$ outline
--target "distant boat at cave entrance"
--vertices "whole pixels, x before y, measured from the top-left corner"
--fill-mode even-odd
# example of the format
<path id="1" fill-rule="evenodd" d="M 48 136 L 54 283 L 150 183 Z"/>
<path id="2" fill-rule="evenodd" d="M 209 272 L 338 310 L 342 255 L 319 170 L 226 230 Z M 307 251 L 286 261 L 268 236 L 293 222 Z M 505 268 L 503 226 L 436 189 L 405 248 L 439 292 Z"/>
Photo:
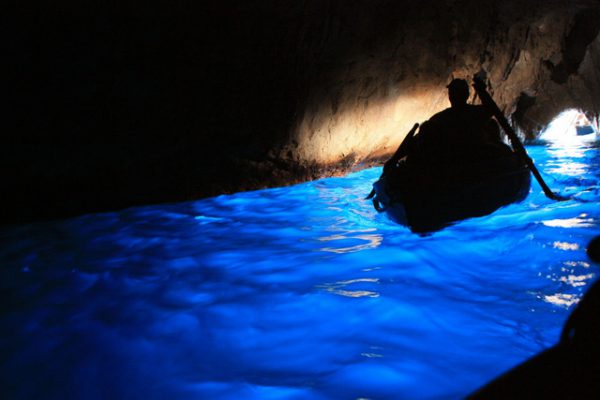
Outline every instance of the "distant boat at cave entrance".
<path id="1" fill-rule="evenodd" d="M 594 126 L 583 113 L 578 113 L 575 122 L 575 130 L 577 136 L 584 136 L 592 134 L 598 134 L 598 130 Z"/>
<path id="2" fill-rule="evenodd" d="M 499 147 L 490 149 L 494 154 L 488 157 L 462 164 L 435 164 L 427 166 L 402 162 L 388 172 L 374 184 L 375 195 L 373 201 L 378 211 L 384 211 L 394 221 L 409 228 L 416 233 L 424 233 L 439 230 L 459 220 L 488 215 L 503 206 L 523 200 L 529 192 L 531 180 L 529 168 L 508 148 Z"/>

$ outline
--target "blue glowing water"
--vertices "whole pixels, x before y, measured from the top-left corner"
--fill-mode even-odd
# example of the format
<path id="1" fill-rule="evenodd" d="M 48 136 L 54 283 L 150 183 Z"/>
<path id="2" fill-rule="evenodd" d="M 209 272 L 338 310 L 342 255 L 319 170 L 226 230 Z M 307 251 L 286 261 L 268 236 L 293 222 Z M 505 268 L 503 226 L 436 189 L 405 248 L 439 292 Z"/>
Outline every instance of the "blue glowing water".
<path id="1" fill-rule="evenodd" d="M 460 398 L 492 378 L 557 341 L 561 327 L 574 304 L 599 273 L 599 266 L 588 261 L 584 249 L 589 240 L 600 233 L 600 161 L 598 144 L 582 143 L 556 146 L 529 146 L 529 150 L 551 187 L 576 197 L 563 203 L 546 199 L 535 181 L 528 199 L 485 217 L 465 221 L 423 238 L 379 215 L 364 198 L 380 172 L 380 168 L 294 186 L 236 194 L 192 202 L 133 208 L 118 212 L 89 215 L 68 220 L 5 228 L 0 231 L 1 314 L 0 381 L 4 398 L 45 399 L 428 399 Z"/>

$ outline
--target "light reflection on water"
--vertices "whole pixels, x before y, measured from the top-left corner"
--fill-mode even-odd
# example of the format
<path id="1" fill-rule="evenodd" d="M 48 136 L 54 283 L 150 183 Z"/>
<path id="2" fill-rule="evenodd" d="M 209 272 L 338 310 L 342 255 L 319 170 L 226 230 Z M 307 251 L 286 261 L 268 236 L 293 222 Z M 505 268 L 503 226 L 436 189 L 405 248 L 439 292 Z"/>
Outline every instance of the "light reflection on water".
<path id="1" fill-rule="evenodd" d="M 236 194 L 193 202 L 137 208 L 61 221 L 2 229 L 0 255 L 2 295 L 1 384 L 9 398 L 160 398 L 311 399 L 346 398 L 459 398 L 510 367 L 556 342 L 566 317 L 598 272 L 598 265 L 590 264 L 583 251 L 588 241 L 600 232 L 599 149 L 588 142 L 566 148 L 537 146 L 528 148 L 550 185 L 576 197 L 560 204 L 546 199 L 535 181 L 528 199 L 485 217 L 464 221 L 424 238 L 413 234 L 379 215 L 364 198 L 381 169 L 289 187 Z"/>
<path id="2" fill-rule="evenodd" d="M 354 279 L 343 281 L 336 282 L 332 284 L 326 284 L 318 286 L 331 293 L 343 296 L 352 297 L 379 297 L 379 293 L 374 291 L 362 290 L 349 290 L 350 287 L 355 288 L 353 287 L 357 286 L 352 284 L 365 284 L 363 283 L 375 284 L 379 283 L 379 279 L 375 278 L 362 278 L 358 279 Z"/>
<path id="3" fill-rule="evenodd" d="M 365 230 L 359 230 L 346 232 L 342 234 L 336 234 L 319 238 L 317 239 L 324 242 L 335 241 L 338 247 L 324 247 L 319 250 L 323 251 L 337 253 L 349 253 L 377 247 L 381 244 L 383 237 L 379 234 L 368 234 L 365 232 L 371 232 L 375 231 L 375 228 Z M 350 244 L 352 243 L 357 243 L 351 246 L 341 247 L 346 244 Z"/>
<path id="4" fill-rule="evenodd" d="M 587 218 L 587 214 L 582 214 L 577 217 L 565 219 L 557 219 L 542 221 L 545 226 L 552 227 L 572 228 L 579 227 L 594 227 L 594 219 L 590 218 Z"/>

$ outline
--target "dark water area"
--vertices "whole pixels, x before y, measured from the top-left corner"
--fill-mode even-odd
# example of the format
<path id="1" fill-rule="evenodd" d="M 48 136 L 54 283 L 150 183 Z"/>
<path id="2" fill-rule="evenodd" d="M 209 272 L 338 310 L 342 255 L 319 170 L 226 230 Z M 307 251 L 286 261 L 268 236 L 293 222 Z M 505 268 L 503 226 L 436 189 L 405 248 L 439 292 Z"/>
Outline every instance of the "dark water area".
<path id="1" fill-rule="evenodd" d="M 561 203 L 546 199 L 536 181 L 524 202 L 507 206 L 488 216 L 466 220 L 423 238 L 379 215 L 365 198 L 382 169 L 377 168 L 289 187 L 247 192 L 190 202 L 133 208 L 64 220 L 2 228 L 0 254 L 1 293 L 0 384 L 5 399 L 360 399 L 450 399 L 463 397 L 502 372 L 557 342 L 566 318 L 590 284 L 598 278 L 600 266 L 588 260 L 585 245 L 600 232 L 600 162 L 598 142 L 580 140 L 568 143 L 545 143 L 527 147 L 550 187 L 574 198 Z"/>

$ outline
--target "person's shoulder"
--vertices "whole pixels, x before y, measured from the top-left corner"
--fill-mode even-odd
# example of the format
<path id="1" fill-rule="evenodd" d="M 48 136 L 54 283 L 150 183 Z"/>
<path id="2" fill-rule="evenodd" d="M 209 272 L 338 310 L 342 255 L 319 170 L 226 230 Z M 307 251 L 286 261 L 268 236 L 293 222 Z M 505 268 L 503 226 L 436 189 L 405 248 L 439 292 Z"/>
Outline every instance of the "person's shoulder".
<path id="1" fill-rule="evenodd" d="M 454 114 L 455 110 L 451 108 L 446 108 L 446 109 L 435 114 L 427 121 L 430 122 L 435 123 L 435 122 L 447 119 L 449 117 Z"/>
<path id="2" fill-rule="evenodd" d="M 419 128 L 419 133 L 421 137 L 432 134 L 433 133 L 439 131 L 439 129 L 445 125 L 445 121 L 447 120 L 446 113 L 447 109 L 437 113 L 432 116 L 427 120 L 422 123 Z"/>
<path id="3" fill-rule="evenodd" d="M 454 111 L 455 110 L 451 107 L 449 107 L 441 111 L 434 115 L 437 116 L 442 116 L 452 114 Z"/>

